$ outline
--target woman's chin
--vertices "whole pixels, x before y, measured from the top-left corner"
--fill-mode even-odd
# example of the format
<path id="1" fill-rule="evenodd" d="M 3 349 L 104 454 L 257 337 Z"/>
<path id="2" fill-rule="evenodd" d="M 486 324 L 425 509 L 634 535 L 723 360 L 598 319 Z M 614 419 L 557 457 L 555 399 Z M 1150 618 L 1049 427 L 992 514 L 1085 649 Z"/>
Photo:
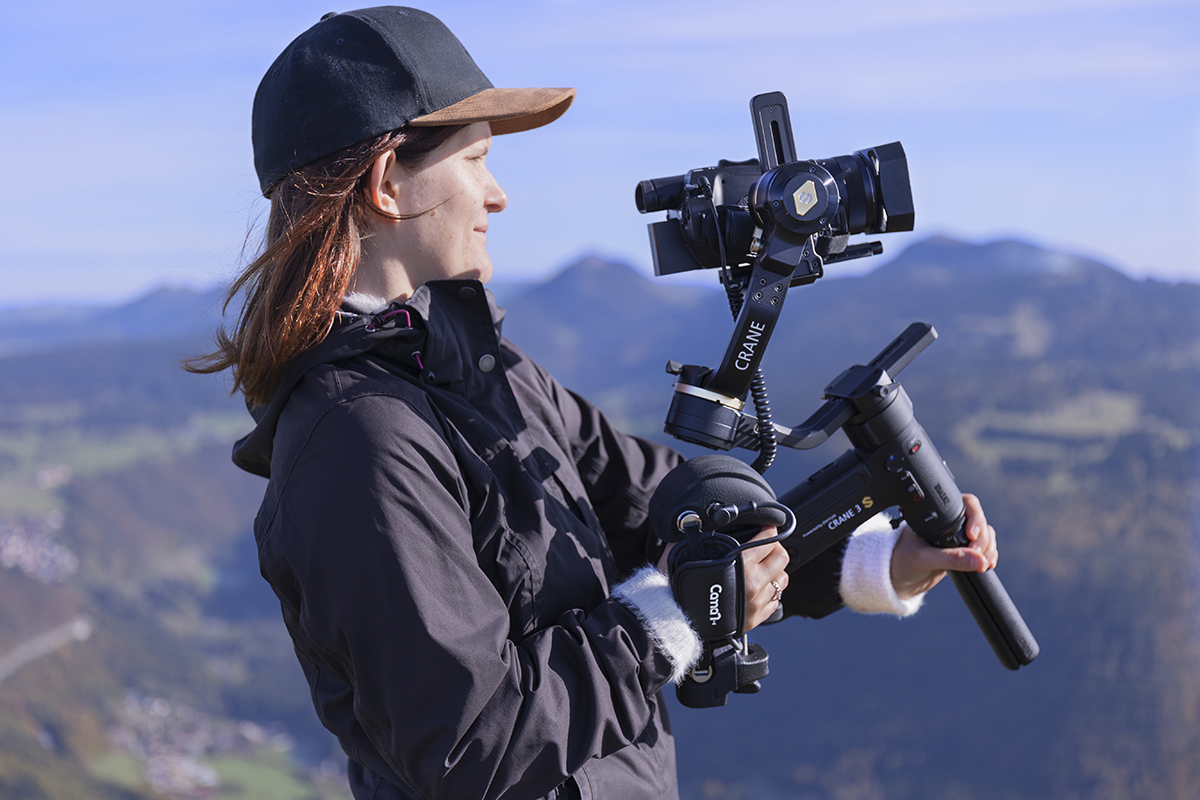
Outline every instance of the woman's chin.
<path id="1" fill-rule="evenodd" d="M 465 270 L 455 277 L 461 279 L 473 279 L 485 284 L 491 279 L 493 272 L 493 268 L 490 259 L 484 262 L 479 264 L 475 267 Z"/>

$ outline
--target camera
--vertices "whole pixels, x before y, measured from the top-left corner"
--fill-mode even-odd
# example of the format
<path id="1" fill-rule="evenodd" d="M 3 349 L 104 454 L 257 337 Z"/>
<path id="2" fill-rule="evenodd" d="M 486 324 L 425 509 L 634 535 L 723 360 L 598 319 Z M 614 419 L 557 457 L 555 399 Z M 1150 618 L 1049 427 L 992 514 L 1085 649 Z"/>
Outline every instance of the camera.
<path id="1" fill-rule="evenodd" d="M 717 166 L 693 169 L 682 175 L 640 181 L 635 191 L 635 204 L 642 213 L 668 211 L 668 220 L 649 225 L 652 253 L 657 276 L 693 270 L 726 267 L 746 273 L 756 258 L 772 264 L 774 273 L 791 275 L 793 285 L 812 282 L 823 275 L 823 264 L 880 253 L 878 244 L 848 245 L 849 236 L 913 230 L 914 214 L 907 160 L 901 143 L 895 142 L 833 158 L 797 160 L 785 96 L 778 92 L 755 96 L 751 108 L 760 158 L 740 162 L 721 160 Z"/>

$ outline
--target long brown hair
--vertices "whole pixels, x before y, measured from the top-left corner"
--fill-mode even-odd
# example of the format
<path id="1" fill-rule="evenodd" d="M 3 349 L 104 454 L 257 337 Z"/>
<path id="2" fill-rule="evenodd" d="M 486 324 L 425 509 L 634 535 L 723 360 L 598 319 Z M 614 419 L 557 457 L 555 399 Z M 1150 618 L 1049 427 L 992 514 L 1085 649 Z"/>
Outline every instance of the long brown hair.
<path id="1" fill-rule="evenodd" d="M 379 156 L 394 150 L 398 161 L 407 168 L 416 169 L 431 153 L 461 130 L 461 126 L 406 128 L 369 140 L 301 169 L 286 178 L 272 190 L 264 251 L 233 281 L 225 296 L 223 310 L 244 293 L 247 298 L 231 334 L 223 327 L 215 333 L 216 351 L 184 360 L 183 367 L 190 372 L 209 374 L 232 368 L 232 394 L 241 391 L 252 405 L 266 403 L 288 367 L 299 354 L 319 343 L 328 334 L 358 264 L 370 215 L 389 216 L 372 204 L 365 189 L 371 167 Z"/>

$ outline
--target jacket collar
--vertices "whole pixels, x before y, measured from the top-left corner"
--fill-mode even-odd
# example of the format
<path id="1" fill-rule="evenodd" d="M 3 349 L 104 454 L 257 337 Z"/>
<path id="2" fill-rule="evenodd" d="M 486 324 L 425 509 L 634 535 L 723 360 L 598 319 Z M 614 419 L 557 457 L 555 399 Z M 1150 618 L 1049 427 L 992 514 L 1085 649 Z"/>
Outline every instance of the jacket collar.
<path id="1" fill-rule="evenodd" d="M 423 329 L 423 334 L 413 353 L 409 344 L 401 345 L 398 352 L 386 352 L 394 349 L 386 345 L 381 346 L 381 354 L 399 356 L 400 360 L 417 365 L 426 384 L 459 388 L 483 352 L 495 352 L 500 335 L 504 313 L 495 303 L 494 298 L 478 280 L 446 280 L 430 282 L 419 287 L 408 300 L 387 307 L 398 312 L 393 318 L 404 322 L 403 311 L 410 312 L 413 326 Z"/>
<path id="2" fill-rule="evenodd" d="M 372 313 L 362 313 L 347 306 L 339 311 L 332 330 L 321 343 L 302 354 L 289 367 L 268 404 L 249 408 L 257 427 L 234 445 L 234 460 L 242 469 L 268 477 L 273 441 L 279 417 L 293 390 L 309 370 L 324 364 L 347 360 L 370 352 L 410 367 L 425 383 L 459 391 L 483 352 L 495 352 L 505 311 L 496 305 L 493 296 L 478 280 L 443 280 L 423 284 L 407 301 L 398 301 Z"/>

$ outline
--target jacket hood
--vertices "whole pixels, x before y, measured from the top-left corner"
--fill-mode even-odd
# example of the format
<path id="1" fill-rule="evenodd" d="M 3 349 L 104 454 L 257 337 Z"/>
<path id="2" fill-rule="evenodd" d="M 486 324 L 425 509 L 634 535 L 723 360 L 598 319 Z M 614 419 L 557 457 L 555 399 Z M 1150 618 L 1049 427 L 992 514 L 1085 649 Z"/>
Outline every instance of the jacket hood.
<path id="1" fill-rule="evenodd" d="M 466 317 L 488 316 L 498 339 L 504 312 L 495 302 L 492 294 L 478 280 L 445 280 L 430 282 L 419 287 L 408 300 L 395 302 L 371 313 L 362 313 L 344 306 L 338 313 L 332 329 L 322 342 L 299 356 L 288 368 L 267 404 L 248 408 L 256 424 L 253 430 L 234 444 L 232 458 L 237 467 L 269 479 L 274 438 L 280 416 L 292 392 L 308 371 L 325 364 L 345 361 L 373 351 L 411 367 L 413 377 L 431 385 L 452 386 L 462 381 L 465 359 L 461 338 L 454 333 L 462 328 Z"/>

